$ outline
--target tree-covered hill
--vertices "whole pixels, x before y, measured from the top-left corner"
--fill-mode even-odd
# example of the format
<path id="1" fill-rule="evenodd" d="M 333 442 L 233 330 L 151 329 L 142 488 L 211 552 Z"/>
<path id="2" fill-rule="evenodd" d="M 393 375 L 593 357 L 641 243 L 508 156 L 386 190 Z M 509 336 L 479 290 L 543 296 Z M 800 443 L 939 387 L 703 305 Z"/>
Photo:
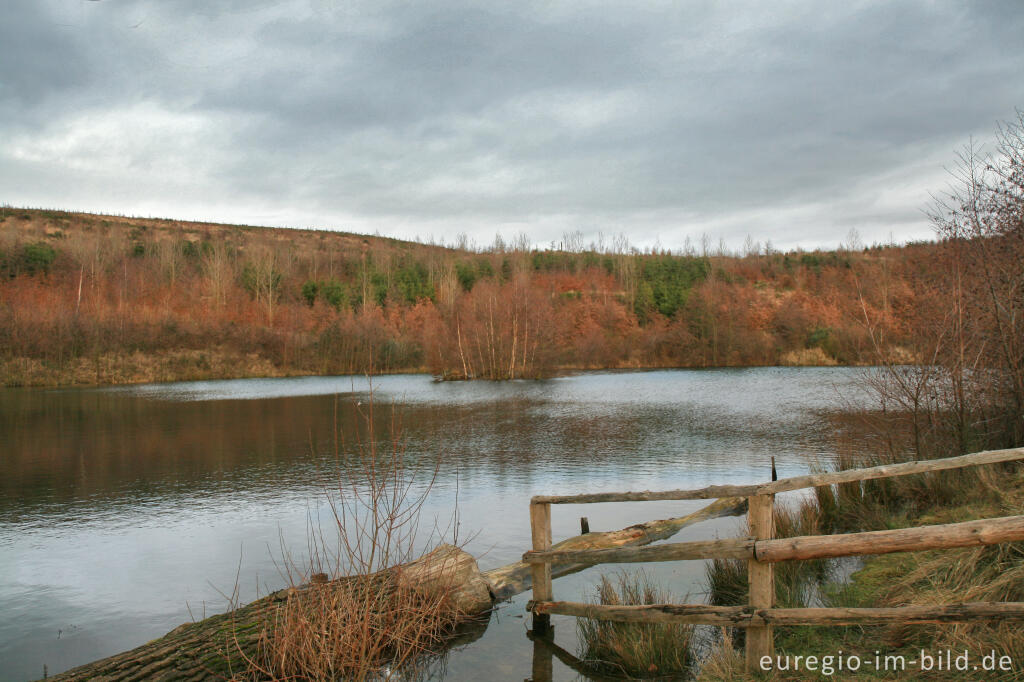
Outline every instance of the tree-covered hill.
<path id="1" fill-rule="evenodd" d="M 0 209 L 0 369 L 4 385 L 84 384 L 238 376 L 423 371 L 448 378 L 510 378 L 543 376 L 568 368 L 685 367 L 875 362 L 878 352 L 914 355 L 913 319 L 928 296 L 928 284 L 942 264 L 937 244 L 782 253 L 748 244 L 745 255 L 634 249 L 622 238 L 612 247 L 582 245 L 579 239 L 567 239 L 560 249 L 534 250 L 522 238 L 512 246 L 499 239 L 487 249 L 458 248 L 320 230 L 294 230 L 7 208 Z"/>

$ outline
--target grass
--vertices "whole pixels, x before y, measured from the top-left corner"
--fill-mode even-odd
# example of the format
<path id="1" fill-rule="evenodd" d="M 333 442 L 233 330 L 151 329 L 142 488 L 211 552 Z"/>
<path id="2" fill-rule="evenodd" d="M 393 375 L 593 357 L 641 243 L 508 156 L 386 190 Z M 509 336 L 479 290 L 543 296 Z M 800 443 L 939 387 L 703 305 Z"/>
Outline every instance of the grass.
<path id="1" fill-rule="evenodd" d="M 600 675 L 652 679 L 676 679 L 690 672 L 694 664 L 693 645 L 694 629 L 692 625 L 664 623 L 624 623 L 581 618 L 576 622 L 582 650 L 581 661 L 586 669 Z M 640 572 L 631 574 L 622 572 L 613 580 L 604 574 L 597 588 L 597 603 L 605 605 L 643 605 L 679 602 Z"/>
<path id="2" fill-rule="evenodd" d="M 1024 636 L 1016 624 L 989 625 L 980 623 L 969 625 L 806 627 L 778 628 L 776 632 L 776 655 L 856 655 L 863 659 L 873 659 L 874 655 L 903 657 L 904 662 L 917 659 L 922 651 L 969 651 L 974 661 L 991 652 L 1012 657 L 1016 670 L 999 672 L 981 670 L 924 672 L 910 665 L 904 670 L 879 671 L 865 666 L 855 673 L 836 672 L 829 678 L 843 681 L 924 679 L 947 680 L 1024 680 L 1020 667 L 1024 651 Z M 953 603 L 972 601 L 998 601 L 1012 596 L 1004 590 L 1009 583 L 1021 587 L 1020 548 L 1012 544 L 993 547 L 913 554 L 895 554 L 870 558 L 848 583 L 824 585 L 822 599 L 827 606 L 866 607 Z M 821 672 L 778 671 L 762 676 L 751 675 L 745 669 L 742 651 L 724 638 L 704 662 L 697 679 L 701 682 L 739 682 L 759 680 L 821 680 Z M 997 585 L 987 582 L 987 578 L 1007 570 L 1011 575 Z"/>
<path id="3" fill-rule="evenodd" d="M 126 353 L 103 353 L 90 357 L 67 358 L 61 364 L 31 358 L 17 357 L 10 359 L 0 359 L 0 375 L 4 376 L 6 385 L 11 387 L 32 386 L 71 386 L 116 385 L 173 381 L 187 381 L 250 377 L 286 376 L 285 372 L 277 368 L 269 361 L 254 354 L 245 354 L 229 348 L 224 347 L 201 350 L 179 350 L 156 353 L 137 351 Z"/>

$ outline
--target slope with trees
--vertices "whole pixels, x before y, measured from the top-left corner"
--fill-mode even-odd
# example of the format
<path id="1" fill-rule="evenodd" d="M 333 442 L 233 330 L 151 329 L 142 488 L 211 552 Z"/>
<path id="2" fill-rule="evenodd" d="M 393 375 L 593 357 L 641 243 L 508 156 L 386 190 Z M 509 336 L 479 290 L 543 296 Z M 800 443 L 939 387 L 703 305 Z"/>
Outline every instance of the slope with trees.
<path id="1" fill-rule="evenodd" d="M 243 376 L 428 371 L 440 377 L 502 379 L 546 376 L 560 369 L 860 363 L 870 359 L 873 337 L 912 358 L 918 345 L 911 319 L 920 306 L 919 273 L 935 271 L 936 244 L 781 253 L 749 243 L 745 255 L 634 249 L 625 239 L 584 248 L 578 235 L 549 250 L 533 249 L 521 238 L 511 245 L 499 238 L 487 249 L 459 248 L 326 231 L 278 229 L 7 208 L 0 209 L 0 371 L 5 385 L 95 384 Z"/>

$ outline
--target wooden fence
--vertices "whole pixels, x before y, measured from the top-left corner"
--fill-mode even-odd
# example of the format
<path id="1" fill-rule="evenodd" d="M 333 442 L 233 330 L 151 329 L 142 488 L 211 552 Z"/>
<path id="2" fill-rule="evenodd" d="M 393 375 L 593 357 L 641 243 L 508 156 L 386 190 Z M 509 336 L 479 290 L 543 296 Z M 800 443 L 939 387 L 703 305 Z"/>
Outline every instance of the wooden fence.
<path id="1" fill-rule="evenodd" d="M 1019 460 L 1024 459 L 1024 448 L 982 452 L 939 460 L 920 461 L 796 477 L 761 484 L 714 486 L 693 490 L 627 492 L 532 497 L 530 507 L 533 550 L 525 553 L 522 559 L 532 565 L 533 599 L 527 607 L 532 611 L 534 632 L 542 636 L 548 632 L 551 614 L 630 622 L 668 622 L 746 627 L 746 665 L 756 671 L 762 658 L 773 654 L 772 625 L 835 625 L 901 623 L 950 623 L 977 620 L 1024 620 L 1024 603 L 970 603 L 941 606 L 912 606 L 892 608 L 775 608 L 773 564 L 780 561 L 838 557 L 984 545 L 1024 540 L 1024 515 L 894 530 L 774 539 L 773 514 L 774 494 L 801 489 Z M 551 505 L 608 502 L 707 499 L 734 496 L 747 497 L 750 537 L 608 549 L 551 551 Z M 668 561 L 714 558 L 748 559 L 749 601 L 747 606 L 724 607 L 701 604 L 620 606 L 554 601 L 551 574 L 551 563 L 587 564 Z"/>

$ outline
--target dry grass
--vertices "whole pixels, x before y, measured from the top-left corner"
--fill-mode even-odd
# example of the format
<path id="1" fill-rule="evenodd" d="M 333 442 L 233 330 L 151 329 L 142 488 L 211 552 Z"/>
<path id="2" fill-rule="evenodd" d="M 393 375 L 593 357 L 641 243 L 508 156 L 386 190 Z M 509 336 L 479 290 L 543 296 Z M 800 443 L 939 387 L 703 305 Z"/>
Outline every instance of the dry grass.
<path id="1" fill-rule="evenodd" d="M 699 674 L 696 679 L 702 682 L 731 682 L 735 680 L 757 679 L 746 672 L 743 654 L 729 643 L 729 637 L 724 628 L 718 645 L 711 652 L 707 658 L 702 661 Z"/>
<path id="2" fill-rule="evenodd" d="M 179 350 L 151 353 L 136 351 L 129 353 L 104 353 L 91 357 L 79 357 L 68 360 L 60 367 L 39 359 L 20 357 L 0 361 L 0 375 L 4 376 L 6 386 L 76 386 L 117 385 L 174 381 L 190 381 L 234 378 L 286 376 L 286 372 L 276 367 L 268 360 L 253 353 L 243 354 L 228 348 L 211 348 L 203 350 Z"/>
<path id="3" fill-rule="evenodd" d="M 391 579 L 374 576 L 357 576 L 351 579 L 335 581 L 293 590 L 279 609 L 263 623 L 257 651 L 245 679 L 327 681 L 340 679 L 363 680 L 386 679 L 397 669 L 406 677 L 414 676 L 430 654 L 437 652 L 456 624 L 459 615 L 443 590 L 425 591 L 401 585 Z"/>
<path id="4" fill-rule="evenodd" d="M 835 366 L 839 364 L 836 359 L 827 354 L 824 350 L 818 347 L 794 350 L 783 354 L 780 358 L 779 363 L 785 366 Z"/>
<path id="5" fill-rule="evenodd" d="M 888 604 L 947 604 L 978 601 L 987 602 L 1024 602 L 1024 543 L 1005 543 L 991 546 L 919 553 L 894 557 L 885 562 L 879 562 L 884 588 L 879 591 L 878 600 Z M 927 642 L 938 648 L 984 652 L 992 650 L 1013 656 L 1014 661 L 1024 661 L 1024 633 L 1018 624 L 993 624 L 980 622 L 950 626 L 889 627 L 884 635 L 890 642 L 903 643 Z M 1002 503 L 995 505 L 978 503 L 974 505 L 944 510 L 921 521 L 927 523 L 953 522 L 978 515 L 975 511 L 984 511 L 985 516 L 1021 514 L 1024 510 L 1024 480 L 1019 477 L 1005 480 L 999 489 L 989 480 L 989 494 L 998 496 Z M 1024 679 L 1024 669 L 1000 679 Z"/>

